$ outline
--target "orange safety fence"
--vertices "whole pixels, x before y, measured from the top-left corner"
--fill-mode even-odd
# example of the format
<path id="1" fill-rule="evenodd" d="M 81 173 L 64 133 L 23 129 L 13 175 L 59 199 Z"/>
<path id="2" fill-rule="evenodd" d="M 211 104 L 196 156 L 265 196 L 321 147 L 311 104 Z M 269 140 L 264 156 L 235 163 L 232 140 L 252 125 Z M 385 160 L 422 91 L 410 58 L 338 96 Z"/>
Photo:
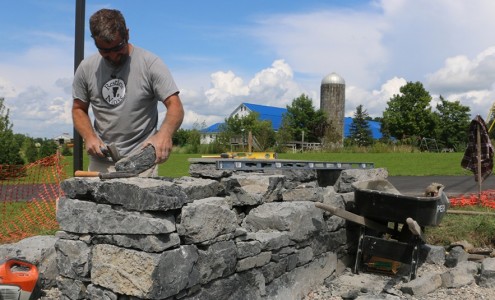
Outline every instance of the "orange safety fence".
<path id="1" fill-rule="evenodd" d="M 53 234 L 58 228 L 58 224 L 56 220 L 56 201 L 62 194 L 60 187 L 60 182 L 66 178 L 60 154 L 55 154 L 27 165 L 19 166 L 0 165 L 0 244 L 16 242 L 27 237 L 44 234 Z"/>
<path id="2" fill-rule="evenodd" d="M 486 190 L 482 191 L 480 195 L 476 194 L 462 195 L 455 197 L 449 198 L 451 206 L 455 207 L 476 206 L 481 206 L 495 209 L 495 190 Z"/>

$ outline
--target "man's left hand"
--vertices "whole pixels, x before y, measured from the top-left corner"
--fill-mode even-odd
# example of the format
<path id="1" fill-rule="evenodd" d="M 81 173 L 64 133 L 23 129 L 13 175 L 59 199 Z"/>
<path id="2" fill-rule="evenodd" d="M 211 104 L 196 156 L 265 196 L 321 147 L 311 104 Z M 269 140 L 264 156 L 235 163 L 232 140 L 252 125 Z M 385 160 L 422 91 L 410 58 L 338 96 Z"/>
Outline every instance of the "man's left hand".
<path id="1" fill-rule="evenodd" d="M 169 156 L 172 151 L 172 140 L 171 138 L 167 139 L 162 139 L 160 138 L 156 135 L 152 136 L 148 140 L 143 143 L 143 147 L 144 147 L 150 144 L 155 148 L 156 158 L 155 162 L 156 164 L 160 164 L 166 161 L 167 161 Z"/>

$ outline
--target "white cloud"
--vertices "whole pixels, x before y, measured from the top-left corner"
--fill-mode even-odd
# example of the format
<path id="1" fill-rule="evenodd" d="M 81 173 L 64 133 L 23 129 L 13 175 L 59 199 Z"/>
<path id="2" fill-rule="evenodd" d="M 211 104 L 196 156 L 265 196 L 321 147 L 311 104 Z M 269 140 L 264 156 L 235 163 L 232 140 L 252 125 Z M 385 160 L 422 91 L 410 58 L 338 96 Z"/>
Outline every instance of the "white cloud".
<path id="1" fill-rule="evenodd" d="M 291 103 L 291 100 L 301 95 L 305 91 L 294 81 L 292 68 L 284 60 L 275 60 L 271 66 L 262 70 L 257 73 L 249 80 L 245 80 L 237 75 L 232 71 L 218 71 L 211 74 L 211 87 L 205 91 L 203 96 L 190 90 L 181 91 L 181 97 L 186 107 L 187 113 L 189 108 L 195 112 L 186 114 L 184 123 L 188 125 L 198 121 L 206 121 L 208 127 L 217 122 L 223 122 L 226 117 L 242 102 L 283 107 Z"/>
<path id="2" fill-rule="evenodd" d="M 259 17 L 249 32 L 258 45 L 259 53 L 253 53 L 253 59 L 270 62 L 254 71 L 240 63 L 233 66 L 209 68 L 205 60 L 195 60 L 197 66 L 185 68 L 173 71 L 180 88 L 186 114 L 182 128 L 191 128 L 195 122 L 210 124 L 223 121 L 233 109 L 243 102 L 284 107 L 304 92 L 313 99 L 315 107 L 319 107 L 320 80 L 331 72 L 336 72 L 346 80 L 346 115 L 350 117 L 361 103 L 371 116 L 381 116 L 387 102 L 407 82 L 421 81 L 436 100 L 440 95 L 449 100 L 459 100 L 462 104 L 470 107 L 473 114 L 481 114 L 484 118 L 495 99 L 495 43 L 490 28 L 495 27 L 495 2 L 490 0 L 412 0 L 376 0 L 352 9 L 326 9 L 324 3 L 316 10 L 285 14 L 275 14 Z M 14 127 L 22 133 L 45 137 L 54 136 L 72 129 L 70 113 L 73 66 L 73 37 L 51 32 L 32 32 L 31 38 L 42 37 L 45 41 L 19 53 L 0 52 L 0 97 L 4 96 L 10 109 Z M 224 61 L 222 55 L 233 57 L 240 51 L 232 44 L 233 53 L 213 53 L 206 51 L 203 56 L 211 63 Z M 93 51 L 92 42 L 88 40 L 86 53 Z M 181 51 L 182 58 L 198 55 Z M 167 57 L 180 57 L 177 53 L 167 53 Z M 165 114 L 162 106 L 160 116 Z"/>
<path id="3" fill-rule="evenodd" d="M 340 11 L 320 11 L 308 13 L 269 16 L 259 20 L 257 27 L 250 33 L 257 38 L 279 57 L 283 57 L 295 70 L 321 78 L 325 75 L 334 71 L 341 75 L 347 80 L 366 88 L 375 84 L 382 67 L 386 60 L 387 52 L 381 43 L 383 23 L 376 14 L 350 11 Z"/>
<path id="4" fill-rule="evenodd" d="M 443 93 L 452 93 L 470 90 L 476 90 L 489 89 L 495 81 L 493 75 L 495 72 L 495 47 L 490 47 L 479 54 L 472 60 L 465 56 L 460 55 L 458 56 L 447 58 L 443 67 L 434 73 L 427 76 L 427 84 L 429 88 L 436 92 Z"/>
<path id="5" fill-rule="evenodd" d="M 400 94 L 400 88 L 407 83 L 405 79 L 394 77 L 386 82 L 377 90 L 367 91 L 357 87 L 351 86 L 346 88 L 346 116 L 353 117 L 357 106 L 362 105 L 371 117 L 381 117 L 383 111 L 391 97 L 397 94 Z"/>
<path id="6" fill-rule="evenodd" d="M 73 46 L 70 42 L 74 39 L 69 37 L 55 33 L 44 32 L 34 32 L 34 36 L 43 36 L 45 42 L 43 46 L 37 45 L 17 53 L 0 53 L 7 58 L 0 61 L 0 98 L 4 92 L 5 104 L 10 110 L 9 116 L 15 132 L 26 134 L 33 137 L 52 137 L 64 132 L 68 132 L 72 127 L 70 108 L 72 103 L 71 98 L 71 77 L 73 73 Z"/>
<path id="7" fill-rule="evenodd" d="M 205 94 L 207 98 L 210 105 L 218 106 L 222 104 L 235 97 L 244 96 L 248 94 L 248 87 L 244 85 L 243 80 L 237 76 L 231 71 L 224 72 L 220 71 L 211 74 L 211 80 L 212 88 L 206 91 Z"/>
<path id="8" fill-rule="evenodd" d="M 11 97 L 15 95 L 16 94 L 16 90 L 14 85 L 7 79 L 0 77 L 0 97 Z"/>

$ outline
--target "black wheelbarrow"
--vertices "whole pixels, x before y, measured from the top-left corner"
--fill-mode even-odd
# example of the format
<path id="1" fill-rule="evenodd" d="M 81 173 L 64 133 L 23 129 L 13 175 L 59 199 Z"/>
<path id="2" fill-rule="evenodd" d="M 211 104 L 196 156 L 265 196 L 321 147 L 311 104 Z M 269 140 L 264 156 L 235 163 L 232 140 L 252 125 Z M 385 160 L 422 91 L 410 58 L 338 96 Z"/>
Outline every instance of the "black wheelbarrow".
<path id="1" fill-rule="evenodd" d="M 358 273 L 362 270 L 383 272 L 394 275 L 402 262 L 410 266 L 408 280 L 415 279 L 419 257 L 419 248 L 424 242 L 423 232 L 426 226 L 435 226 L 439 225 L 449 206 L 449 199 L 443 191 L 443 184 L 434 184 L 429 190 L 429 196 L 410 196 L 402 195 L 388 180 L 371 180 L 357 182 L 353 184 L 355 199 L 355 213 L 321 203 L 314 204 L 318 207 L 347 220 L 361 225 L 354 268 L 353 272 Z"/>

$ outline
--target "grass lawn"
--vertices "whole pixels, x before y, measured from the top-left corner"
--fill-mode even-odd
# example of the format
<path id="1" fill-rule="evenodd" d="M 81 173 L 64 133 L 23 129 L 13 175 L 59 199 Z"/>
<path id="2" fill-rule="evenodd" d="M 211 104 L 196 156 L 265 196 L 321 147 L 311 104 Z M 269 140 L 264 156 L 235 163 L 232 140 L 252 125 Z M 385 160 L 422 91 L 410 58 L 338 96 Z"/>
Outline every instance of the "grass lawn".
<path id="1" fill-rule="evenodd" d="M 463 169 L 460 165 L 463 153 L 433 153 L 425 152 L 403 153 L 330 153 L 317 152 L 313 153 L 285 153 L 279 154 L 279 159 L 334 162 L 361 162 L 374 163 L 375 168 L 385 168 L 389 172 L 389 176 L 421 176 L 444 175 L 472 175 L 472 173 Z M 201 154 L 190 154 L 172 153 L 168 161 L 159 165 L 159 176 L 174 177 L 189 176 L 189 158 L 200 158 Z M 73 158 L 70 156 L 63 158 L 66 163 L 65 172 L 69 177 L 73 176 Z M 84 168 L 88 167 L 88 160 L 86 156 L 83 159 Z"/>
<path id="2" fill-rule="evenodd" d="M 324 153 L 287 153 L 279 154 L 279 159 L 334 162 L 359 162 L 374 163 L 375 168 L 386 168 L 390 176 L 422 176 L 445 175 L 473 175 L 468 171 L 463 169 L 460 165 L 463 153 L 431 153 L 425 152 L 403 153 Z M 488 215 L 468 215 L 446 214 L 440 226 L 427 228 L 426 235 L 429 243 L 439 245 L 447 245 L 452 242 L 465 239 L 477 246 L 486 246 L 490 244 L 495 230 L 495 217 Z M 159 165 L 159 176 L 174 177 L 189 176 L 189 158 L 200 158 L 201 154 L 189 154 L 173 153 L 166 163 Z M 68 178 L 73 176 L 73 157 L 68 156 L 63 158 L 64 170 Z M 20 207 L 13 207 L 3 215 L 0 209 L 0 219 L 8 218 L 13 219 L 15 212 Z M 477 211 L 495 211 L 492 209 L 477 207 L 472 207 L 468 208 Z M 88 165 L 88 158 L 84 156 L 83 163 L 85 169 Z"/>

